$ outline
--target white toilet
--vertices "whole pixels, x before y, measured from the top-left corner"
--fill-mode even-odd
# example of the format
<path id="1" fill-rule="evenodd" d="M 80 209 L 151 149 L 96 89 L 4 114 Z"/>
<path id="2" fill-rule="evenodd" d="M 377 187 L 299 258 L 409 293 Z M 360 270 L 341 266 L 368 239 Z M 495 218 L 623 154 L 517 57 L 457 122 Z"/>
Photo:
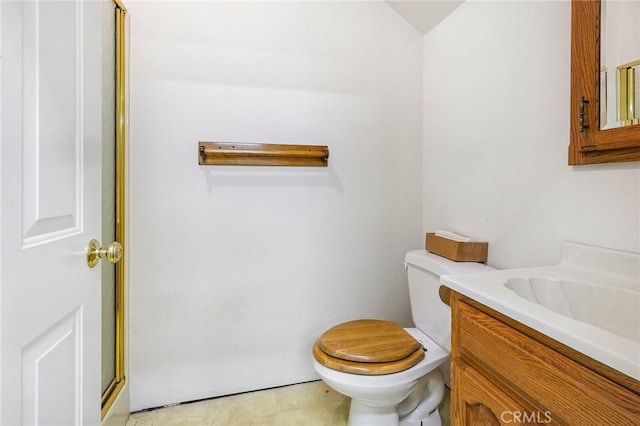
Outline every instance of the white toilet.
<path id="1" fill-rule="evenodd" d="M 412 316 L 416 328 L 403 329 L 390 321 L 361 320 L 340 324 L 327 331 L 317 340 L 313 350 L 315 370 L 330 387 L 352 399 L 349 415 L 349 426 L 441 426 L 441 420 L 437 409 L 444 395 L 444 377 L 449 383 L 450 325 L 450 309 L 439 298 L 439 279 L 440 275 L 478 272 L 494 269 L 484 264 L 468 262 L 455 262 L 423 250 L 413 250 L 406 254 L 405 262 L 408 278 Z"/>

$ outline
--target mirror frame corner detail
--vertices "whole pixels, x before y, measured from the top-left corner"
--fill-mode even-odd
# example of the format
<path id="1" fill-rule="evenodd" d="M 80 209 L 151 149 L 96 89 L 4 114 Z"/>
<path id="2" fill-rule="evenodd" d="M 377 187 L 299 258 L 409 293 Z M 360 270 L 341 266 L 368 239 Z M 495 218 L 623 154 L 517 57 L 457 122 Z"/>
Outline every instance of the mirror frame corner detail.
<path id="1" fill-rule="evenodd" d="M 600 98 L 600 34 L 601 0 L 572 0 L 571 27 L 571 112 L 569 155 L 569 165 L 577 165 L 607 163 L 640 161 L 640 125 L 634 125 L 602 130 L 600 128 Z"/>

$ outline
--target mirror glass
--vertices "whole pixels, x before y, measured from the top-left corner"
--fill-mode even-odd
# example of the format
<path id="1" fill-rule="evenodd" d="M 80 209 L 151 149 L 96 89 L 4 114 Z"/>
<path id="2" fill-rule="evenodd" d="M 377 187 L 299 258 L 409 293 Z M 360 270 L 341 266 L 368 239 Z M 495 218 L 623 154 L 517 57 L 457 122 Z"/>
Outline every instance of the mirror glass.
<path id="1" fill-rule="evenodd" d="M 603 0 L 601 4 L 600 101 L 600 129 L 608 129 L 630 125 L 640 125 L 640 1 L 634 0 Z"/>

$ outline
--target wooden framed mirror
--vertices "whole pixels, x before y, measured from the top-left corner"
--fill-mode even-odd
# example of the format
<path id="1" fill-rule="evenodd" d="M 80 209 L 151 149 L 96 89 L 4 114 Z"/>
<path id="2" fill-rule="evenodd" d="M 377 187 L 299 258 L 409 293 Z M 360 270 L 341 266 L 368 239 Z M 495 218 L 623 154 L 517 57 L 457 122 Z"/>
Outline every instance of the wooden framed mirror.
<path id="1" fill-rule="evenodd" d="M 569 165 L 640 161 L 640 125 L 634 124 L 611 128 L 601 125 L 601 109 L 605 100 L 601 98 L 604 82 L 601 75 L 601 0 L 572 0 L 571 78 L 571 113 L 569 159 Z M 613 73 L 609 78 L 616 78 Z"/>

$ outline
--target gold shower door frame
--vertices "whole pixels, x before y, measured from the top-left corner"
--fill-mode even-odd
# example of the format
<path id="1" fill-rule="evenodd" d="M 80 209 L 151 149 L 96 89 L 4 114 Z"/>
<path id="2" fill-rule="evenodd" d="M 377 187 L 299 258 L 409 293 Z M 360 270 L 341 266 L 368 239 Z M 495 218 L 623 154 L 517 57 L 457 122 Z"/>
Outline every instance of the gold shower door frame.
<path id="1" fill-rule="evenodd" d="M 115 120 L 115 158 L 115 192 L 115 232 L 116 240 L 122 244 L 125 254 L 116 265 L 115 290 L 115 377 L 104 392 L 102 396 L 102 407 L 101 414 L 103 419 L 106 414 L 125 384 L 125 296 L 124 291 L 125 285 L 126 255 L 127 247 L 125 239 L 125 177 L 126 129 L 126 62 L 125 17 L 127 10 L 121 0 L 112 0 L 115 11 L 115 108 L 116 115 Z"/>

